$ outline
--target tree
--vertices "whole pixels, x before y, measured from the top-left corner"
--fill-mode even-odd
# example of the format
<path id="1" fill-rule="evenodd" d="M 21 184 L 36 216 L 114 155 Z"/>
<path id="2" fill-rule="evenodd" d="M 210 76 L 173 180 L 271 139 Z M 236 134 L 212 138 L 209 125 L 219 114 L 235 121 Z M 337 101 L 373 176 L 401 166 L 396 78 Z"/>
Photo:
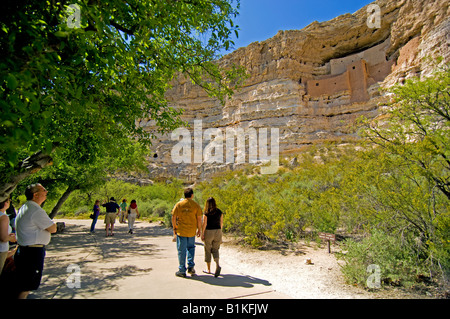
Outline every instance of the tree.
<path id="1" fill-rule="evenodd" d="M 125 172 L 131 171 L 136 172 L 144 172 L 146 168 L 146 149 L 137 143 L 130 144 L 125 139 L 122 144 L 115 142 L 116 146 L 120 145 L 120 152 L 116 153 L 111 156 L 106 155 L 100 157 L 94 163 L 78 166 L 74 166 L 70 163 L 60 161 L 58 167 L 54 166 L 44 171 L 39 178 L 50 179 L 53 185 L 55 183 L 60 187 L 65 185 L 66 189 L 60 197 L 49 215 L 50 218 L 54 218 L 58 213 L 64 203 L 75 190 L 88 191 L 106 182 L 109 177 Z"/>
<path id="2" fill-rule="evenodd" d="M 232 70 L 221 70 L 215 60 L 220 49 L 229 47 L 232 43 L 229 39 L 233 31 L 237 32 L 232 20 L 237 14 L 238 0 L 233 8 L 233 0 L 120 0 L 26 1 L 4 0 L 2 4 L 0 28 L 0 107 L 2 116 L 0 122 L 0 144 L 1 198 L 8 196 L 22 179 L 52 163 L 55 151 L 68 154 L 68 159 L 77 165 L 93 163 L 98 153 L 108 151 L 108 142 L 112 136 L 133 138 L 148 145 L 153 134 L 136 125 L 136 119 L 149 118 L 155 121 L 161 132 L 169 132 L 181 124 L 179 117 L 180 111 L 168 106 L 164 95 L 175 75 L 182 73 L 190 77 L 195 83 L 204 87 L 209 94 L 222 98 L 231 93 L 239 73 Z"/>
<path id="3" fill-rule="evenodd" d="M 392 102 L 379 119 L 371 123 L 367 122 L 365 136 L 374 143 L 384 148 L 390 153 L 400 158 L 410 165 L 409 171 L 417 170 L 420 175 L 426 178 L 441 192 L 450 200 L 450 67 L 446 66 L 443 70 L 422 81 L 417 78 L 409 80 L 403 85 L 398 85 L 391 89 L 393 96 Z"/>
<path id="4" fill-rule="evenodd" d="M 448 238 L 450 231 L 449 209 L 450 189 L 450 68 L 446 66 L 439 70 L 432 76 L 422 80 L 415 78 L 392 88 L 392 102 L 374 123 L 366 122 L 365 136 L 375 145 L 382 157 L 372 165 L 389 169 L 377 179 L 376 187 L 378 204 L 391 215 L 383 221 L 386 234 L 395 230 L 410 242 L 410 250 L 416 250 L 416 254 L 428 263 L 431 268 L 439 269 L 444 275 L 448 277 L 450 249 Z"/>

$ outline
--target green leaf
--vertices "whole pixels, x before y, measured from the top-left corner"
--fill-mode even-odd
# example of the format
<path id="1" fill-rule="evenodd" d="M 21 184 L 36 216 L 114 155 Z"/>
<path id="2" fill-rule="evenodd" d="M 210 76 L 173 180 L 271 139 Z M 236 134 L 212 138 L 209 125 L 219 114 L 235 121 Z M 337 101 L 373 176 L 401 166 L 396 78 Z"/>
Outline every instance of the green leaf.
<path id="1" fill-rule="evenodd" d="M 31 112 L 37 113 L 40 109 L 40 105 L 38 100 L 34 99 L 33 99 L 30 105 L 30 108 Z"/>
<path id="2" fill-rule="evenodd" d="M 46 154 L 51 154 L 53 146 L 53 143 L 51 142 L 47 142 L 45 145 L 45 150 Z"/>
<path id="3" fill-rule="evenodd" d="M 17 80 L 13 74 L 8 74 L 8 75 L 6 79 L 7 83 L 7 87 L 11 90 L 15 90 L 17 88 L 18 84 Z"/>
<path id="4" fill-rule="evenodd" d="M 81 86 L 79 86 L 76 91 L 76 98 L 79 99 L 82 97 L 83 89 L 83 87 Z"/>
<path id="5" fill-rule="evenodd" d="M 62 31 L 58 31 L 53 34 L 57 37 L 68 37 L 69 33 L 67 32 Z"/>
<path id="6" fill-rule="evenodd" d="M 8 120 L 4 121 L 2 123 L 3 126 L 10 127 L 14 127 L 14 123 Z"/>

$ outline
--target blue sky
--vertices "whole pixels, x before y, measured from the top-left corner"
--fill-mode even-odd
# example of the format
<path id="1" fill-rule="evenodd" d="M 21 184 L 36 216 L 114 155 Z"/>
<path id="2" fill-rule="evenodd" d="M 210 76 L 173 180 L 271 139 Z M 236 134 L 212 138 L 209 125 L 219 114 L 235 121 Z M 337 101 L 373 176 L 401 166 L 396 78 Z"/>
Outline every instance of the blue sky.
<path id="1" fill-rule="evenodd" d="M 324 22 L 346 13 L 353 13 L 375 0 L 240 0 L 240 14 L 234 22 L 240 27 L 238 39 L 232 38 L 235 43 L 234 49 L 246 46 L 255 41 L 263 41 L 272 37 L 280 30 L 298 30 L 305 27 L 314 21 Z"/>

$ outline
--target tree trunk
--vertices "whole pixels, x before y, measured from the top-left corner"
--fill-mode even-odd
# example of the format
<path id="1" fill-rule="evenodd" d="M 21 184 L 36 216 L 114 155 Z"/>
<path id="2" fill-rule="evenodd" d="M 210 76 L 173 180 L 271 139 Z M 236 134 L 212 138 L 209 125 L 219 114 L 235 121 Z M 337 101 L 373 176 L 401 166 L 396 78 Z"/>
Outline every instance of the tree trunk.
<path id="1" fill-rule="evenodd" d="M 4 182 L 0 184 L 0 202 L 6 200 L 15 189 L 20 182 L 27 177 L 39 171 L 45 167 L 53 164 L 53 160 L 51 156 L 42 152 L 43 151 L 38 151 L 32 155 L 21 162 L 14 170 L 11 176 L 6 178 Z"/>
<path id="2" fill-rule="evenodd" d="M 69 184 L 69 186 L 67 189 L 60 198 L 52 210 L 49 216 L 52 220 L 55 217 L 64 203 L 68 198 L 73 191 L 77 189 L 77 187 L 71 186 Z"/>

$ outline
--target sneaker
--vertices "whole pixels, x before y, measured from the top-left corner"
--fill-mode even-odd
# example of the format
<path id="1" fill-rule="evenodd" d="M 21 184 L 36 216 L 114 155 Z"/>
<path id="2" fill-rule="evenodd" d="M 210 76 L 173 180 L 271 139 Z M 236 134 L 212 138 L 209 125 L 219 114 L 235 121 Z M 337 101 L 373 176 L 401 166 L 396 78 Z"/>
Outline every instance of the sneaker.
<path id="1" fill-rule="evenodd" d="M 192 268 L 188 268 L 188 273 L 192 275 L 193 277 L 196 273 L 194 267 L 190 267 Z"/>
<path id="2" fill-rule="evenodd" d="M 177 271 L 175 275 L 178 277 L 186 278 L 184 277 L 186 277 L 186 273 L 185 273 L 178 271 Z"/>

